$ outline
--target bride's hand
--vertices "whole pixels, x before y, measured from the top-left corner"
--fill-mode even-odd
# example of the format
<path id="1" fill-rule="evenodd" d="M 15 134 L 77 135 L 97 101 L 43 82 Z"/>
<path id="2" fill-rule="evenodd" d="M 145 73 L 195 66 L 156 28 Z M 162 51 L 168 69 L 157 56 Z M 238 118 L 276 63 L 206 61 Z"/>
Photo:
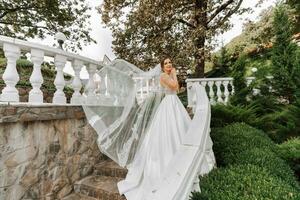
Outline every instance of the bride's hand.
<path id="1" fill-rule="evenodd" d="M 176 69 L 174 68 L 172 68 L 171 73 L 173 76 L 176 76 Z"/>

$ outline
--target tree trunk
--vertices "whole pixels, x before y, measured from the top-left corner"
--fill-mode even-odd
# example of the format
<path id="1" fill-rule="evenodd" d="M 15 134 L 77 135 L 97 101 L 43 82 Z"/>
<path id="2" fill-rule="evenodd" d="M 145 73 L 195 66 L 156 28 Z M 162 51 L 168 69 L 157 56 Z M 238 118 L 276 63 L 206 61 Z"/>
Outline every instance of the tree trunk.
<path id="1" fill-rule="evenodd" d="M 195 61 L 196 61 L 195 74 L 197 78 L 202 78 L 204 77 L 205 59 L 205 39 L 204 37 L 200 37 L 196 40 L 199 40 L 196 45 L 195 48 L 196 48 Z"/>
<path id="2" fill-rule="evenodd" d="M 205 58 L 205 43 L 206 39 L 207 23 L 207 0 L 196 0 L 195 7 L 195 17 L 196 27 L 198 35 L 195 39 L 195 47 L 196 51 L 194 56 L 195 58 L 196 64 L 195 73 L 196 77 L 201 78 L 205 77 L 204 76 Z"/>

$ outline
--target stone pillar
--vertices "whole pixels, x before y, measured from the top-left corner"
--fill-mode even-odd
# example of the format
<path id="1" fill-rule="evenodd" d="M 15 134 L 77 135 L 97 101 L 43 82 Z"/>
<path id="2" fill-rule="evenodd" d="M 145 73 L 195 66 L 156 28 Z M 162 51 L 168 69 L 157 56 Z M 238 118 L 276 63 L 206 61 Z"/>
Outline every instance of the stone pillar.
<path id="1" fill-rule="evenodd" d="M 227 104 L 229 99 L 229 94 L 230 94 L 228 89 L 229 81 L 223 81 L 224 89 L 224 97 L 225 95 L 224 103 Z"/>
<path id="2" fill-rule="evenodd" d="M 6 43 L 4 43 L 3 48 L 5 56 L 7 59 L 7 65 L 4 73 L 2 77 L 6 85 L 4 89 L 2 91 L 1 97 L 1 101 L 14 102 L 19 102 L 19 96 L 18 91 L 15 87 L 19 80 L 19 76 L 17 71 L 16 68 L 16 62 L 17 60 L 20 56 L 20 49 L 18 46 Z"/>
<path id="3" fill-rule="evenodd" d="M 94 76 L 96 72 L 97 68 L 98 67 L 94 64 L 90 64 L 87 68 L 87 69 L 89 76 L 89 80 L 87 86 L 87 96 L 86 103 L 89 104 L 96 104 L 97 100 L 97 97 L 95 93 L 96 85 L 95 87 Z M 102 80 L 101 81 L 102 83 Z"/>
<path id="4" fill-rule="evenodd" d="M 215 103 L 215 99 L 214 101 L 215 95 L 213 89 L 214 81 L 210 81 L 208 82 L 209 90 L 210 102 L 213 106 Z"/>
<path id="5" fill-rule="evenodd" d="M 32 61 L 34 65 L 32 74 L 30 78 L 30 82 L 33 88 L 29 93 L 29 102 L 32 103 L 43 103 L 43 94 L 40 88 L 43 82 L 43 79 L 41 71 L 41 65 L 44 59 L 44 52 L 41 50 L 36 49 L 32 49 L 31 52 L 31 61 Z"/>
<path id="6" fill-rule="evenodd" d="M 53 101 L 54 104 L 66 104 L 66 97 L 63 91 L 65 84 L 65 82 L 63 74 L 63 69 L 66 63 L 66 57 L 61 55 L 56 55 L 55 58 L 55 65 L 57 68 L 57 72 L 56 77 L 54 83 L 57 90 L 56 91 L 54 94 Z"/>
<path id="7" fill-rule="evenodd" d="M 74 91 L 74 93 L 71 99 L 71 104 L 81 104 L 82 102 L 82 95 L 80 94 L 80 90 L 82 86 L 80 78 L 80 73 L 81 69 L 83 66 L 83 62 L 78 60 L 75 60 L 73 63 L 73 67 L 75 74 L 75 76 L 72 84 Z"/>
<path id="8" fill-rule="evenodd" d="M 219 103 L 223 103 L 222 95 L 221 88 L 222 81 L 216 81 L 215 83 L 217 87 L 217 102 Z"/>

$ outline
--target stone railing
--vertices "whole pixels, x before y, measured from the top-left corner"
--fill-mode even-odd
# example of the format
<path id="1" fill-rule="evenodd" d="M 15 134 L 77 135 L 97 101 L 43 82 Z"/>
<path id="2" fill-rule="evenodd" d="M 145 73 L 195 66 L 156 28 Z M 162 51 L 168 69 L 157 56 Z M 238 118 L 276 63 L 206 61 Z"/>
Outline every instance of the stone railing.
<path id="1" fill-rule="evenodd" d="M 229 100 L 229 97 L 234 94 L 233 78 L 231 77 L 227 77 L 223 78 L 202 78 L 188 79 L 186 80 L 187 84 L 188 98 L 188 107 L 194 107 L 196 102 L 195 95 L 193 92 L 192 87 L 193 83 L 197 82 L 205 88 L 211 104 L 213 105 L 217 103 L 227 104 Z M 255 77 L 247 77 L 246 80 L 247 85 L 250 85 L 253 80 L 255 80 Z M 273 77 L 269 77 L 267 78 L 271 78 Z"/>
<path id="2" fill-rule="evenodd" d="M 5 86 L 1 92 L 0 90 L 0 102 L 20 102 L 20 97 L 19 92 L 16 87 L 16 85 L 20 79 L 16 66 L 16 61 L 21 57 L 21 53 L 30 53 L 30 59 L 33 64 L 33 71 L 29 79 L 32 88 L 29 92 L 27 104 L 43 104 L 45 101 L 41 87 L 44 80 L 41 71 L 41 66 L 47 56 L 53 59 L 56 67 L 56 76 L 54 82 L 56 90 L 53 95 L 52 104 L 60 104 L 64 105 L 67 104 L 66 96 L 63 90 L 66 84 L 64 79 L 63 70 L 67 62 L 70 62 L 75 74 L 71 84 L 72 88 L 74 92 L 70 100 L 70 104 L 77 105 L 85 104 L 91 102 L 95 102 L 97 88 L 94 79 L 90 78 L 85 89 L 85 96 L 80 92 L 83 85 L 79 76 L 81 69 L 85 66 L 90 77 L 94 77 L 98 70 L 100 70 L 104 67 L 109 68 L 111 67 L 103 62 L 97 61 L 72 53 L 67 52 L 61 49 L 38 44 L 4 36 L 0 36 L 0 49 L 2 48 L 7 61 L 7 65 L 2 76 Z M 107 81 L 101 81 L 100 85 L 104 85 L 102 92 L 105 94 L 109 94 L 107 85 Z M 128 74 L 113 68 L 110 69 L 116 73 L 119 73 L 119 76 L 128 76 Z"/>

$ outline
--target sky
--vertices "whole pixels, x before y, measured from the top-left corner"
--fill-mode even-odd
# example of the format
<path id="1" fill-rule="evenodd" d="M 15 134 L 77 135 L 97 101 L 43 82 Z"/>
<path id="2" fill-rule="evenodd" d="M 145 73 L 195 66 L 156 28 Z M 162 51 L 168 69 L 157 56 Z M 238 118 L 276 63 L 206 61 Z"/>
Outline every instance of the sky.
<path id="1" fill-rule="evenodd" d="M 91 0 L 87 0 L 87 1 L 93 9 L 91 11 L 91 16 L 90 21 L 92 29 L 91 35 L 97 42 L 97 44 L 93 44 L 83 47 L 82 51 L 77 52 L 81 55 L 88 57 L 95 60 L 99 61 L 103 59 L 104 55 L 107 55 L 110 59 L 114 59 L 116 57 L 112 49 L 112 40 L 113 40 L 110 29 L 104 28 L 104 24 L 101 23 L 101 17 L 95 8 L 96 7 L 102 4 L 103 0 L 97 0 L 99 1 Z M 244 15 L 243 17 L 239 16 L 234 16 L 230 19 L 234 25 L 232 29 L 222 35 L 217 37 L 218 42 L 221 47 L 222 41 L 226 44 L 231 41 L 230 40 L 239 35 L 242 31 L 243 22 L 247 19 L 253 20 L 254 21 L 258 19 L 258 16 L 261 12 L 264 9 L 275 4 L 277 0 L 267 0 L 260 8 L 255 8 L 255 4 L 260 0 L 245 0 L 242 5 L 242 7 L 250 7 L 254 8 L 254 13 Z M 53 45 L 54 41 L 53 37 L 49 37 L 42 41 L 38 39 L 34 39 L 30 41 L 32 41 L 45 44 L 51 46 Z M 69 63 L 64 70 L 64 71 L 73 75 L 74 73 Z M 87 73 L 85 69 L 83 69 L 80 74 L 80 78 L 87 78 Z"/>

